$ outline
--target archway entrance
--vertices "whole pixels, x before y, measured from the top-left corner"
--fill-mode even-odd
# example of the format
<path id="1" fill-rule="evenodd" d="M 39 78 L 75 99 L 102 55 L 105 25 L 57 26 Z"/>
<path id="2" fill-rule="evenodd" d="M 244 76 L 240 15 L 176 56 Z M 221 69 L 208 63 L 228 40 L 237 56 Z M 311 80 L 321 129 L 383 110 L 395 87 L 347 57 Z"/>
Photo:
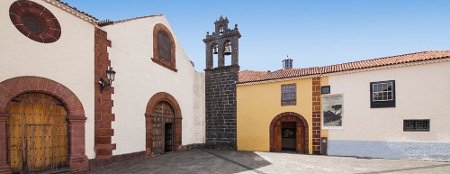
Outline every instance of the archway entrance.
<path id="1" fill-rule="evenodd" d="M 162 102 L 157 103 L 154 109 L 153 110 L 154 117 L 153 126 L 153 152 L 156 154 L 164 153 L 165 152 L 172 151 L 173 149 L 173 132 L 174 114 L 172 106 L 168 103 L 164 101 L 160 101 Z"/>
<path id="2" fill-rule="evenodd" d="M 309 151 L 308 144 L 309 140 L 308 135 L 308 125 L 304 117 L 298 114 L 291 112 L 287 112 L 278 115 L 273 119 L 270 125 L 270 151 L 279 152 L 283 150 L 294 150 L 298 153 L 308 153 Z"/>
<path id="3" fill-rule="evenodd" d="M 155 154 L 159 154 L 164 153 L 170 151 L 178 151 L 181 147 L 181 142 L 182 134 L 181 119 L 182 119 L 180 107 L 174 97 L 167 93 L 161 92 L 156 94 L 149 100 L 146 111 L 146 156 L 151 157 Z"/>
<path id="4" fill-rule="evenodd" d="M 62 104 L 66 110 L 67 134 L 67 149 L 68 157 L 64 157 L 67 161 L 66 163 L 71 172 L 79 172 L 89 170 L 89 165 L 87 157 L 85 154 L 85 121 L 86 123 L 85 111 L 83 105 L 77 96 L 67 87 L 53 80 L 41 77 L 31 76 L 26 76 L 24 77 L 16 77 L 5 80 L 0 83 L 0 98 L 4 99 L 0 103 L 0 129 L 7 130 L 7 123 L 10 119 L 11 113 L 10 115 L 11 104 L 15 98 L 24 94 L 33 93 L 37 93 L 50 95 Z M 0 131 L 0 173 L 11 173 L 11 163 L 8 162 L 8 150 L 9 146 L 8 133 L 7 131 Z"/>
<path id="5" fill-rule="evenodd" d="M 11 102 L 9 108 L 10 117 L 7 121 L 8 161 L 11 165 L 11 169 L 13 173 L 23 173 L 36 172 L 61 168 L 66 166 L 67 160 L 67 126 L 66 119 L 67 113 L 66 109 L 61 102 L 49 95 L 38 93 L 26 93 L 14 98 Z"/>

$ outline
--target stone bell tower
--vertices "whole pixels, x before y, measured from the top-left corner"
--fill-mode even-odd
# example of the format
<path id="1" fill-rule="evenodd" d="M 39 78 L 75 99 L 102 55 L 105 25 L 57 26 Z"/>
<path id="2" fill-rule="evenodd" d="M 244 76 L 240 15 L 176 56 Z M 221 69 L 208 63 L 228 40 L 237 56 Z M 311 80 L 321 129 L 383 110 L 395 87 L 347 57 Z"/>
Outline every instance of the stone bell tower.
<path id="1" fill-rule="evenodd" d="M 211 147 L 217 147 L 231 149 L 237 149 L 236 138 L 237 138 L 236 123 L 237 108 L 236 97 L 236 83 L 238 80 L 239 67 L 238 63 L 239 55 L 238 41 L 241 36 L 239 32 L 236 24 L 234 29 L 228 29 L 228 19 L 221 16 L 220 19 L 215 21 L 215 30 L 211 35 L 207 31 L 206 39 L 202 39 L 206 46 L 206 58 L 205 81 L 206 115 L 206 145 Z M 213 54 L 218 54 L 218 67 L 213 67 Z M 228 58 L 231 57 L 231 65 L 225 67 L 225 58 Z"/>

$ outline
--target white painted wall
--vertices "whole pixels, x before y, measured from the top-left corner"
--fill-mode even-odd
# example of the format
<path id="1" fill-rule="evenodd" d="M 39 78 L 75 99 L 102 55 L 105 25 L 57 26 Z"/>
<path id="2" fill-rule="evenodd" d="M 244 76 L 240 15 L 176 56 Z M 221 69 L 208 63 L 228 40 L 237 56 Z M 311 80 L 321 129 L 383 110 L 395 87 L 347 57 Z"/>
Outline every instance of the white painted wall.
<path id="1" fill-rule="evenodd" d="M 145 151 L 145 112 L 149 99 L 155 94 L 159 92 L 165 92 L 171 94 L 177 101 L 180 107 L 182 115 L 182 144 L 205 143 L 205 122 L 204 117 L 205 113 L 204 94 L 204 73 L 200 73 L 195 71 L 169 24 L 164 16 L 153 16 L 110 25 L 101 28 L 108 33 L 108 39 L 112 41 L 112 47 L 108 49 L 109 55 L 112 62 L 112 66 L 116 72 L 116 79 L 113 84 L 115 91 L 113 97 L 114 103 L 113 112 L 116 116 L 112 126 L 114 130 L 113 143 L 116 143 L 116 150 L 113 151 L 114 155 L 143 151 Z M 177 72 L 170 70 L 155 63 L 151 59 L 153 56 L 153 28 L 157 23 L 162 23 L 171 31 L 175 41 L 176 49 L 176 66 Z"/>
<path id="2" fill-rule="evenodd" d="M 332 94 L 344 94 L 344 111 L 343 124 L 344 128 L 341 130 L 329 130 L 329 140 L 336 140 L 382 141 L 409 142 L 450 142 L 450 128 L 448 124 L 450 120 L 449 110 L 450 106 L 450 62 L 438 63 L 383 70 L 356 73 L 329 77 L 329 82 Z M 383 81 L 386 80 L 395 80 L 396 96 L 396 108 L 370 108 L 370 82 Z M 430 132 L 403 132 L 403 119 L 430 119 Z"/>
<path id="3" fill-rule="evenodd" d="M 62 32 L 60 39 L 52 43 L 42 43 L 34 41 L 26 37 L 16 29 L 9 17 L 9 11 L 10 5 L 16 0 L 2 0 L 0 3 L 0 30 L 2 33 L 0 36 L 0 82 L 10 78 L 22 76 L 39 76 L 54 80 L 64 85 L 74 92 L 83 104 L 87 118 L 86 123 L 86 155 L 90 158 L 94 158 L 95 154 L 93 149 L 94 145 L 94 33 L 94 25 L 86 22 L 58 8 L 43 1 L 31 0 L 49 9 L 58 20 L 60 24 Z"/>

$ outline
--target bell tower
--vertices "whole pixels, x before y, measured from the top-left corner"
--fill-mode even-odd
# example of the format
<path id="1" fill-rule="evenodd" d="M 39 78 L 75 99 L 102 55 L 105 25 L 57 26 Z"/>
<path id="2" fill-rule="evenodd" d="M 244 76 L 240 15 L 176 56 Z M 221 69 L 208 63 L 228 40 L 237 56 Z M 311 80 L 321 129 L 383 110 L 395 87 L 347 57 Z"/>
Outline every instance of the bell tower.
<path id="1" fill-rule="evenodd" d="M 234 29 L 229 29 L 228 26 L 229 21 L 226 16 L 225 19 L 221 16 L 219 19 L 214 22 L 215 26 L 215 31 L 210 35 L 208 31 L 205 39 L 202 40 L 206 45 L 206 69 L 210 69 L 214 68 L 213 65 L 213 54 L 218 54 L 218 67 L 222 67 L 225 66 L 225 56 L 231 55 L 231 65 L 238 65 L 239 54 L 238 41 L 241 36 L 239 32 L 236 23 Z"/>
<path id="2" fill-rule="evenodd" d="M 236 129 L 237 125 L 236 118 L 237 113 L 236 90 L 236 83 L 238 80 L 239 67 L 238 62 L 239 49 L 238 48 L 238 41 L 241 36 L 239 32 L 236 24 L 234 29 L 229 29 L 227 16 L 224 20 L 222 16 L 214 22 L 215 28 L 211 35 L 207 31 L 206 38 L 202 40 L 205 43 L 206 53 L 205 86 L 206 130 L 206 146 L 209 147 L 229 149 L 237 149 L 237 141 L 236 143 L 237 133 Z M 213 55 L 218 54 L 218 67 L 213 67 Z M 225 58 L 228 58 L 231 57 L 231 65 L 225 66 Z"/>

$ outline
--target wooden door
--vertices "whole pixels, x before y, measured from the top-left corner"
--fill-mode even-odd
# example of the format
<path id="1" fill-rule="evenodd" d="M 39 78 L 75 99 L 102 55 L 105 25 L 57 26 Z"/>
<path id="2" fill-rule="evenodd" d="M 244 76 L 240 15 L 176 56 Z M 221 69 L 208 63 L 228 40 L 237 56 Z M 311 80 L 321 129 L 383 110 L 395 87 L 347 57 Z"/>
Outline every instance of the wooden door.
<path id="1" fill-rule="evenodd" d="M 305 138 L 304 127 L 302 123 L 301 125 L 301 121 L 297 121 L 296 128 L 297 129 L 296 136 L 296 152 L 301 153 L 306 153 L 305 150 Z"/>
<path id="2" fill-rule="evenodd" d="M 273 132 L 273 151 L 277 152 L 281 152 L 282 148 L 281 140 L 281 136 L 282 126 L 281 121 L 277 121 L 274 125 Z"/>
<path id="3" fill-rule="evenodd" d="M 11 102 L 9 110 L 11 115 L 7 123 L 8 139 L 8 161 L 11 165 L 11 171 L 21 173 L 36 172 L 60 168 L 66 166 L 67 156 L 67 139 L 66 110 L 60 102 L 54 98 L 45 94 L 35 93 L 28 93 L 17 97 Z"/>
<path id="4" fill-rule="evenodd" d="M 153 125 L 153 153 L 156 154 L 164 153 L 165 151 L 165 128 L 164 130 L 165 123 L 173 123 L 174 121 L 174 114 L 172 106 L 168 103 L 163 101 L 158 103 L 157 103 L 153 111 L 154 116 Z"/>

